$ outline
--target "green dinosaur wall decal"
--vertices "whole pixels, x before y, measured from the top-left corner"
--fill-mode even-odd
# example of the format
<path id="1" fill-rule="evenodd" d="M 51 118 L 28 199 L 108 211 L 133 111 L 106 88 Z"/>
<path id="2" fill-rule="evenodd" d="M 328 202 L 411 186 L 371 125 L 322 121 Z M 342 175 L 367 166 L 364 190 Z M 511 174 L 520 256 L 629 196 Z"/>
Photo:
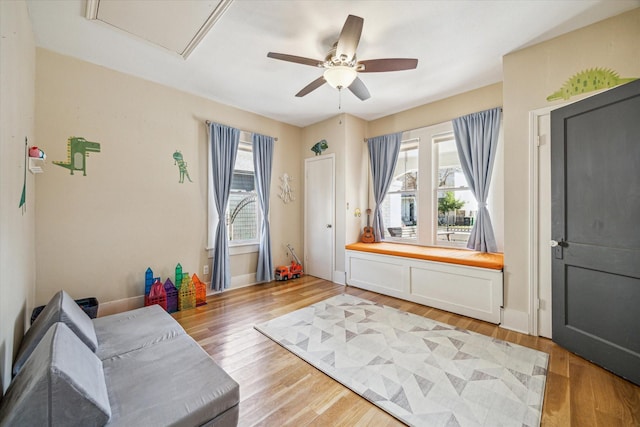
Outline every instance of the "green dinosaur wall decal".
<path id="1" fill-rule="evenodd" d="M 600 68 L 594 68 L 581 71 L 570 78 L 565 82 L 561 88 L 547 97 L 547 101 L 550 101 L 562 99 L 567 100 L 576 95 L 602 89 L 609 88 L 636 80 L 638 78 L 620 78 L 618 73 L 610 69 Z"/>
<path id="2" fill-rule="evenodd" d="M 86 159 L 89 155 L 90 152 L 100 152 L 100 143 L 88 141 L 82 137 L 69 137 L 67 141 L 67 158 L 66 162 L 60 161 L 53 161 L 52 163 L 70 170 L 71 175 L 74 175 L 74 171 L 83 171 L 83 176 L 86 176 Z"/>
<path id="3" fill-rule="evenodd" d="M 180 176 L 179 183 L 183 183 L 184 181 L 185 175 L 189 181 L 193 182 L 190 177 L 187 168 L 187 164 L 183 159 L 183 157 L 180 151 L 175 151 L 173 155 L 174 160 L 174 164 L 177 164 L 179 168 Z"/>

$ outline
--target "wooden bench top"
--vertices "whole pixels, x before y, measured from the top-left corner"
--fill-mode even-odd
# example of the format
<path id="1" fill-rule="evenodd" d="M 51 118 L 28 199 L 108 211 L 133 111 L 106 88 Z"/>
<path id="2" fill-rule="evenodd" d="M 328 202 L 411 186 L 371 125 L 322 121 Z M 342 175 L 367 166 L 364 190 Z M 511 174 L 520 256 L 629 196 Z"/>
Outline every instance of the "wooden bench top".
<path id="1" fill-rule="evenodd" d="M 377 243 L 367 243 L 357 242 L 345 246 L 345 250 L 351 250 L 418 259 L 463 265 L 498 270 L 502 270 L 504 265 L 503 253 L 484 253 L 465 249 L 422 246 L 406 244 L 381 242 Z"/>

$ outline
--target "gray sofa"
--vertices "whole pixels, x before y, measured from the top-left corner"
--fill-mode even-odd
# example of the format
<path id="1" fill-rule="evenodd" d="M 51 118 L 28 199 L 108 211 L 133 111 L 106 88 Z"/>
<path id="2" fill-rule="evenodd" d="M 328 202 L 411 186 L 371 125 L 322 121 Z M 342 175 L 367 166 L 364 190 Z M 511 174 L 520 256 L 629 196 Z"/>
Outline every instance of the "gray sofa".
<path id="1" fill-rule="evenodd" d="M 237 426 L 238 420 L 239 386 L 184 330 L 175 320 L 160 307 L 156 305 L 91 320 L 67 293 L 60 291 L 50 301 L 25 335 L 14 362 L 13 379 L 0 403 L 0 426 L 134 426 Z"/>

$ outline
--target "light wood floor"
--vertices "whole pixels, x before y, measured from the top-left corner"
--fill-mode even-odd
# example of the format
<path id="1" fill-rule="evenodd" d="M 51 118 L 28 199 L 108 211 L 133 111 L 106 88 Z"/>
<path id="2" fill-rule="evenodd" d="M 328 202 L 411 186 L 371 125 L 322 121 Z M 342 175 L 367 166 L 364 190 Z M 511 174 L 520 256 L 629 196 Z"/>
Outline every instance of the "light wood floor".
<path id="1" fill-rule="evenodd" d="M 543 409 L 542 426 L 582 427 L 595 426 L 640 426 L 640 388 L 577 356 L 570 353 L 544 338 L 538 338 L 499 328 L 495 325 L 351 287 L 345 287 L 312 277 L 308 276 L 288 282 L 279 282 L 243 288 L 208 297 L 207 305 L 173 315 L 211 356 L 222 367 L 240 384 L 240 426 L 393 426 L 402 425 L 396 419 L 322 373 L 255 330 L 254 325 L 344 292 L 446 323 L 549 353 L 550 358 Z"/>

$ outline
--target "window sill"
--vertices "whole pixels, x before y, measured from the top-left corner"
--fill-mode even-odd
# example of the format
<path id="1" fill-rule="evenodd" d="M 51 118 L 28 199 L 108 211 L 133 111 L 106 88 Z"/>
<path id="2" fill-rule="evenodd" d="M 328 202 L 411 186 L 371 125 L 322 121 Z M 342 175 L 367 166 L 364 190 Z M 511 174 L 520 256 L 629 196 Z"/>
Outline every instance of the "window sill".
<path id="1" fill-rule="evenodd" d="M 237 255 L 249 253 L 257 253 L 259 250 L 259 244 L 255 243 L 247 243 L 243 244 L 229 245 L 229 254 L 233 256 L 233 255 Z"/>
<path id="2" fill-rule="evenodd" d="M 251 253 L 257 253 L 259 250 L 259 243 L 246 243 L 244 244 L 237 244 L 229 246 L 229 255 L 231 256 L 244 254 Z M 207 248 L 209 258 L 213 258 L 214 248 Z"/>

